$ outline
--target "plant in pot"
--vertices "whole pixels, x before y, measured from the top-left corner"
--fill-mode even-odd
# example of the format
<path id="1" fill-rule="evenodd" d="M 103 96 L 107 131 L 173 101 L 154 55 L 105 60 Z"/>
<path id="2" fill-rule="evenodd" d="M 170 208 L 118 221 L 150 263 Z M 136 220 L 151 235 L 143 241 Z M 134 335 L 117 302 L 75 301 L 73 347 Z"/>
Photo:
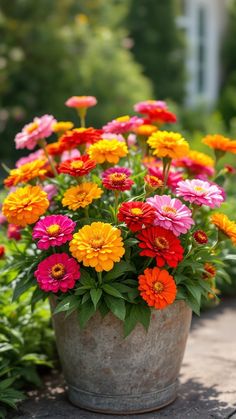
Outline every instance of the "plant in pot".
<path id="1" fill-rule="evenodd" d="M 215 279 L 220 276 L 227 279 L 221 252 L 227 238 L 236 244 L 236 224 L 220 212 L 213 211 L 226 200 L 222 185 L 227 174 L 225 170 L 217 172 L 214 159 L 205 154 L 191 149 L 180 133 L 162 130 L 163 124 L 176 122 L 176 118 L 163 101 L 146 101 L 135 104 L 135 111 L 142 115 L 119 117 L 100 129 L 85 126 L 86 110 L 97 103 L 95 97 L 72 97 L 65 104 L 77 110 L 81 120 L 81 128 L 74 128 L 71 122 L 57 122 L 51 115 L 45 115 L 29 124 L 15 138 L 16 148 L 39 149 L 17 162 L 15 169 L 11 170 L 4 182 L 7 188 L 14 188 L 3 201 L 3 215 L 20 230 L 21 238 L 6 264 L 5 269 L 16 271 L 15 296 L 19 296 L 30 287 L 35 286 L 32 304 L 49 297 L 58 350 L 68 389 L 69 399 L 76 405 L 95 411 L 118 413 L 130 413 L 150 411 L 169 404 L 177 397 L 177 381 L 193 311 L 199 314 L 202 299 L 216 297 Z M 203 140 L 216 151 L 216 162 L 226 151 L 235 152 L 235 142 L 221 136 L 209 136 Z M 53 142 L 45 142 L 50 135 L 58 136 Z"/>

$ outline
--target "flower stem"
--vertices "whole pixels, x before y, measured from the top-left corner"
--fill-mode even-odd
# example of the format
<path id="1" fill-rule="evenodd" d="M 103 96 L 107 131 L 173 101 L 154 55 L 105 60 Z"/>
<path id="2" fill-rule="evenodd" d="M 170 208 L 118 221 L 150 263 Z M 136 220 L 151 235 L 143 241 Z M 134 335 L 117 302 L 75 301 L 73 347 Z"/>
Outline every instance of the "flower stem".
<path id="1" fill-rule="evenodd" d="M 78 108 L 78 112 L 80 119 L 81 128 L 85 128 L 86 127 L 86 123 L 85 120 L 86 116 L 87 108 Z"/>
<path id="2" fill-rule="evenodd" d="M 98 279 L 99 285 L 102 285 L 102 272 L 97 272 Z"/>
<path id="3" fill-rule="evenodd" d="M 42 148 L 48 160 L 49 164 L 51 167 L 53 173 L 56 178 L 58 174 L 52 158 L 49 155 L 46 148 L 47 143 L 46 143 L 45 139 L 41 139 L 39 142 L 40 147 Z"/>
<path id="4" fill-rule="evenodd" d="M 170 171 L 171 163 L 172 159 L 168 157 L 164 157 L 163 160 L 163 184 L 161 192 L 161 194 L 163 194 L 165 190 L 167 184 L 169 172 Z"/>

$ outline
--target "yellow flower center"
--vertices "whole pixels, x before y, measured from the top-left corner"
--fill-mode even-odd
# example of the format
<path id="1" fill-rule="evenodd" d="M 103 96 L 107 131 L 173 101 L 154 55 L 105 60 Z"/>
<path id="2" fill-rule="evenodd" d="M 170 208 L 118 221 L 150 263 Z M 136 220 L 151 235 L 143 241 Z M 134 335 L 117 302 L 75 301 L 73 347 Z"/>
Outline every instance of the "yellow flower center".
<path id="1" fill-rule="evenodd" d="M 83 201 L 87 195 L 87 193 L 82 191 L 80 191 L 79 193 L 78 191 L 77 197 L 79 201 Z"/>
<path id="2" fill-rule="evenodd" d="M 128 115 L 124 115 L 126 116 L 123 116 L 116 118 L 116 121 L 119 122 L 128 122 L 130 118 Z"/>
<path id="3" fill-rule="evenodd" d="M 160 282 L 158 281 L 153 284 L 153 288 L 155 293 L 161 293 L 163 291 L 164 287 L 164 285 Z"/>
<path id="4" fill-rule="evenodd" d="M 127 178 L 126 174 L 120 173 L 114 173 L 110 175 L 109 174 L 109 179 L 112 183 L 117 184 L 123 183 L 123 181 Z"/>
<path id="5" fill-rule="evenodd" d="M 131 210 L 130 211 L 132 215 L 142 215 L 143 213 L 143 211 L 139 208 L 131 208 Z"/>
<path id="6" fill-rule="evenodd" d="M 71 164 L 71 168 L 75 169 L 79 169 L 83 168 L 84 164 L 84 162 L 82 161 L 73 161 Z"/>
<path id="7" fill-rule="evenodd" d="M 194 190 L 198 192 L 199 191 L 200 192 L 206 190 L 202 187 L 200 186 L 196 186 L 195 185 Z"/>
<path id="8" fill-rule="evenodd" d="M 55 264 L 51 269 L 51 276 L 55 279 L 60 279 L 64 276 L 65 272 L 65 266 L 61 263 L 57 263 L 59 264 Z"/>
<path id="9" fill-rule="evenodd" d="M 26 129 L 26 131 L 30 134 L 39 127 L 39 124 L 36 122 L 32 122 Z"/>
<path id="10" fill-rule="evenodd" d="M 102 238 L 95 238 L 93 239 L 92 239 L 90 243 L 92 248 L 93 248 L 93 250 L 97 251 L 101 249 L 104 243 L 104 239 Z"/>
<path id="11" fill-rule="evenodd" d="M 163 237 L 159 237 L 155 238 L 155 244 L 157 248 L 162 250 L 170 248 L 169 247 L 169 245 L 168 240 Z"/>
<path id="12" fill-rule="evenodd" d="M 51 236 L 57 236 L 60 231 L 60 226 L 57 224 L 54 224 L 50 225 L 50 226 L 46 228 L 46 230 L 50 237 Z"/>
<path id="13" fill-rule="evenodd" d="M 177 210 L 175 208 L 168 206 L 163 206 L 162 209 L 163 211 L 169 213 L 167 212 L 171 213 L 176 214 Z"/>

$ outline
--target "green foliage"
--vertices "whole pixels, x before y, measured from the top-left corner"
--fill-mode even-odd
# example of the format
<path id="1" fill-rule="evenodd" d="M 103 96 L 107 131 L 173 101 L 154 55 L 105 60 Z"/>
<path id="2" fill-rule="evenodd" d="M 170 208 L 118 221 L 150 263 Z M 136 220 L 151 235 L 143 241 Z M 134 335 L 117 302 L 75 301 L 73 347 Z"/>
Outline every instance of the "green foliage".
<path id="1" fill-rule="evenodd" d="M 182 102 L 184 98 L 185 73 L 184 68 L 184 44 L 181 33 L 176 27 L 175 0 L 158 1 L 154 0 L 131 0 L 131 5 L 127 25 L 130 30 L 130 36 L 134 44 L 132 50 L 137 61 L 141 63 L 144 69 L 145 75 L 149 77 L 153 83 L 155 96 L 159 99 L 164 99 L 168 97 L 176 101 Z"/>

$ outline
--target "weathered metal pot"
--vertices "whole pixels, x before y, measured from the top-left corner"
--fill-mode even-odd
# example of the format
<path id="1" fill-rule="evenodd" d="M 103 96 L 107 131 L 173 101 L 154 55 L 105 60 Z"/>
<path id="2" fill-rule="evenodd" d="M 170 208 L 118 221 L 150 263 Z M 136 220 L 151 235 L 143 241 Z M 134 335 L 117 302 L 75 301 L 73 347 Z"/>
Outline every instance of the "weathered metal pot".
<path id="1" fill-rule="evenodd" d="M 77 314 L 73 313 L 66 320 L 63 314 L 57 314 L 52 317 L 56 336 L 57 346 L 64 374 L 68 387 L 68 395 L 71 402 L 79 407 L 98 412 L 118 414 L 132 414 L 155 410 L 165 406 L 174 401 L 177 395 L 178 382 L 177 378 L 180 370 L 191 320 L 191 311 L 183 301 L 176 301 L 175 303 L 163 310 L 153 310 L 149 329 L 147 333 L 142 326 L 138 324 L 131 334 L 124 339 L 122 322 L 109 313 L 103 320 L 98 312 L 88 323 L 84 330 L 80 330 Z"/>

